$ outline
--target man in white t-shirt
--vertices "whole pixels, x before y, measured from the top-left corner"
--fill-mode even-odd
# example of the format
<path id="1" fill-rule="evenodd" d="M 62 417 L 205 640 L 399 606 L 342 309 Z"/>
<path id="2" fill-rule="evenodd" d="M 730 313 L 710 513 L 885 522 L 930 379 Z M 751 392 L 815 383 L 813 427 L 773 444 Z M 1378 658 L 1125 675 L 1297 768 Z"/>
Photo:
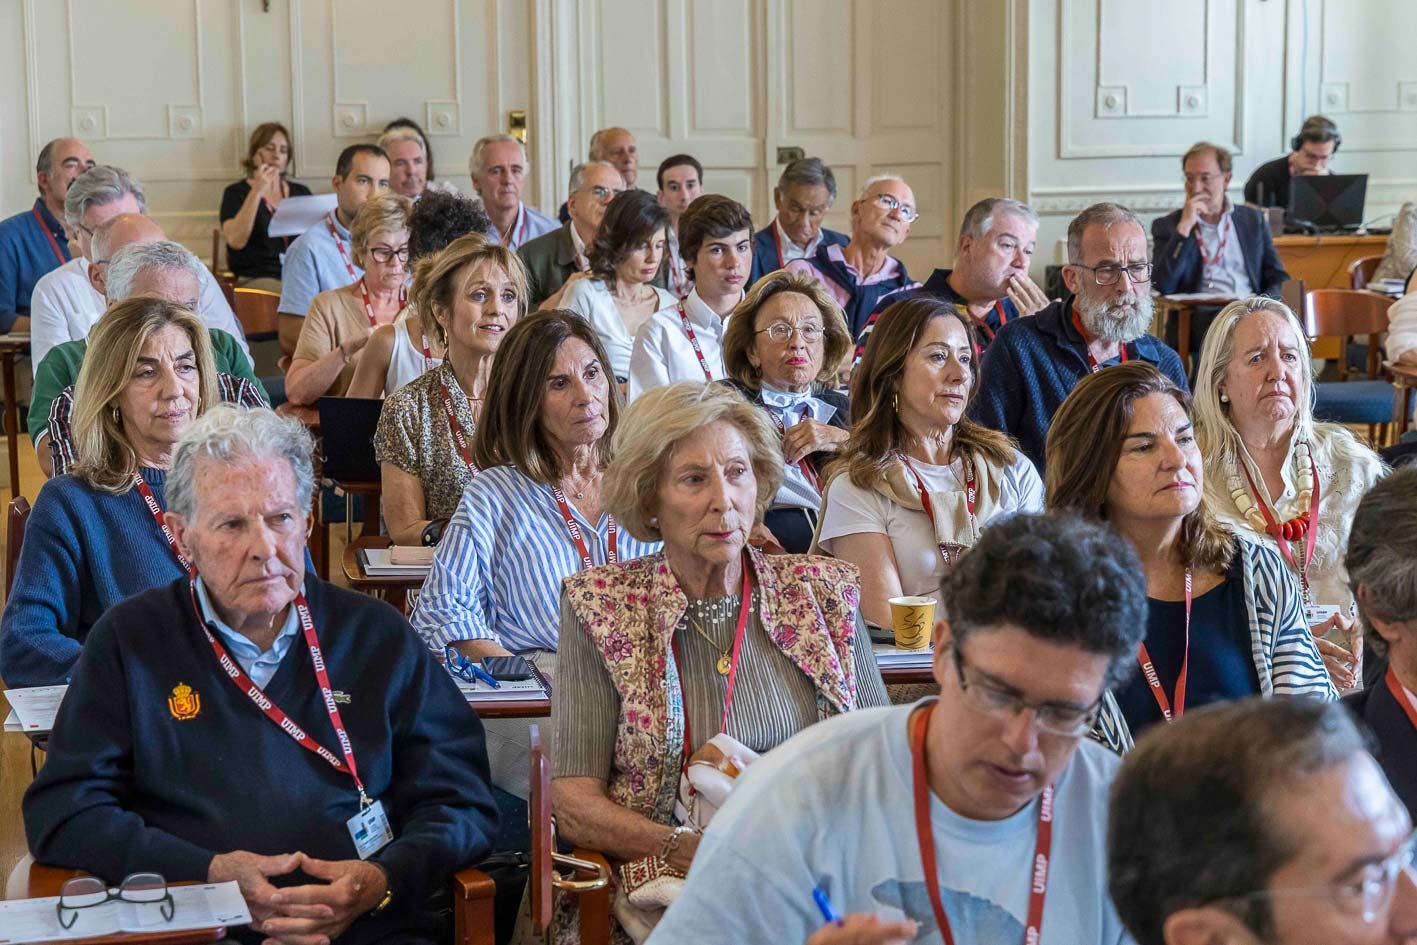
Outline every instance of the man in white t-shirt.
<path id="1" fill-rule="evenodd" d="M 834 945 L 943 941 L 942 921 L 958 945 L 1115 945 L 1129 941 L 1107 895 L 1105 830 L 1108 789 L 1119 760 L 1087 737 L 1108 689 L 1130 673 L 1146 623 L 1146 585 L 1136 553 L 1104 526 L 1066 515 L 1018 515 L 987 530 L 947 580 L 951 614 L 935 625 L 934 677 L 942 688 L 938 701 L 860 711 L 813 726 L 749 767 L 698 846 L 685 887 L 650 938 L 652 945 L 713 942 Z M 821 889 L 841 924 L 825 922 L 813 890 Z M 927 830 L 917 830 L 919 808 L 926 809 Z"/>

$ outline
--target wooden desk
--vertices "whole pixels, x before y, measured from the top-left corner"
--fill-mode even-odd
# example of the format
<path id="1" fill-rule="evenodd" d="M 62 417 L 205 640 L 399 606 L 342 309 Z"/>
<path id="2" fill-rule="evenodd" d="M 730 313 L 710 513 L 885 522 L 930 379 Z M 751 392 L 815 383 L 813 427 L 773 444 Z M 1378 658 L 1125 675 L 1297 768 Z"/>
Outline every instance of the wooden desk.
<path id="1" fill-rule="evenodd" d="M 380 531 L 382 482 L 378 481 L 367 482 L 363 481 L 332 479 L 330 481 L 337 490 L 346 495 L 346 544 L 353 542 L 353 516 L 352 499 L 356 496 L 361 497 L 363 514 L 361 534 L 365 536 L 378 536 Z"/>
<path id="2" fill-rule="evenodd" d="M 886 685 L 930 685 L 935 683 L 932 666 L 881 666 L 880 670 L 883 681 Z"/>
<path id="3" fill-rule="evenodd" d="M 1327 288 L 1352 288 L 1348 270 L 1352 262 L 1361 257 L 1384 254 L 1388 235 L 1370 235 L 1360 236 L 1340 234 L 1314 236 L 1285 235 L 1274 238 L 1274 242 L 1284 267 L 1291 278 L 1304 281 L 1308 290 Z"/>
<path id="4" fill-rule="evenodd" d="M 367 593 L 380 594 L 393 606 L 407 614 L 406 604 L 408 591 L 420 588 L 425 580 L 423 575 L 410 577 L 396 576 L 367 576 L 364 572 L 357 552 L 362 549 L 381 549 L 391 547 L 393 542 L 387 537 L 375 534 L 362 536 L 346 545 L 341 562 L 344 574 L 351 588 Z"/>
<path id="5" fill-rule="evenodd" d="M 59 895 L 63 883 L 74 876 L 86 875 L 84 871 L 36 864 L 28 854 L 15 869 L 7 883 L 6 898 L 13 899 L 54 897 Z M 73 941 L 85 945 L 121 945 L 125 943 L 141 943 L 145 945 L 192 945 L 223 940 L 225 936 L 225 927 L 216 927 L 172 932 L 149 931 L 78 939 Z M 174 883 L 170 885 L 189 885 Z"/>
<path id="6" fill-rule="evenodd" d="M 30 333 L 13 333 L 0 336 L 0 377 L 3 381 L 4 408 L 3 421 L 8 450 L 8 462 L 12 500 L 20 495 L 18 447 L 18 437 L 20 426 L 17 398 L 18 394 L 15 372 L 15 360 L 20 354 L 28 352 L 30 345 Z"/>

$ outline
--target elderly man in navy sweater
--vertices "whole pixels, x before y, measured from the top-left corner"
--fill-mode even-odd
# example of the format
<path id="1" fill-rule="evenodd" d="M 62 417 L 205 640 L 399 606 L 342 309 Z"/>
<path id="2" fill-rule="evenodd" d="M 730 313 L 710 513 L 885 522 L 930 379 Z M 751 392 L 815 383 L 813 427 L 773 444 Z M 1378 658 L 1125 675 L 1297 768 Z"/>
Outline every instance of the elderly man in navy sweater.
<path id="1" fill-rule="evenodd" d="M 1147 331 L 1153 312 L 1150 290 L 1151 271 L 1144 228 L 1132 211 L 1115 203 L 1098 203 L 1084 210 L 1069 224 L 1067 240 L 1068 263 L 1062 272 L 1069 295 L 1041 310 L 1035 317 L 1010 321 L 999 330 L 983 358 L 978 394 L 969 411 L 972 418 L 985 426 L 1008 433 L 1018 441 L 1020 449 L 1043 474 L 1045 443 L 1052 416 L 1080 379 L 1111 364 L 1140 359 L 1154 364 L 1183 390 L 1190 390 L 1178 355 Z"/>
<path id="2" fill-rule="evenodd" d="M 192 424 L 177 447 L 166 489 L 171 550 L 194 575 L 138 595 L 110 609 L 91 631 L 54 728 L 46 763 L 24 798 L 23 812 L 31 852 L 40 862 L 87 870 L 115 883 L 133 871 L 157 871 L 171 881 L 237 881 L 255 920 L 239 941 L 431 944 L 440 937 L 427 902 L 453 872 L 487 852 L 495 816 L 481 725 L 453 683 L 392 607 L 304 574 L 306 516 L 313 488 L 310 438 L 299 425 L 263 408 L 246 412 L 220 405 Z"/>

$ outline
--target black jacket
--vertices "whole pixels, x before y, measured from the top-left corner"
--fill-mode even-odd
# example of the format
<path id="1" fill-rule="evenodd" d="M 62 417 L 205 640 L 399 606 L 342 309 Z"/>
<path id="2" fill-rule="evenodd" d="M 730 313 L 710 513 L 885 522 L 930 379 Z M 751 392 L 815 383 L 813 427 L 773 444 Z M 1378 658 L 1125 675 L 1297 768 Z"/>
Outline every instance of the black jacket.
<path id="1" fill-rule="evenodd" d="M 1368 688 L 1344 697 L 1343 702 L 1356 718 L 1365 723 L 1377 739 L 1378 747 L 1375 753 L 1394 790 L 1411 812 L 1417 811 L 1417 731 L 1387 685 L 1385 679 L 1379 678 Z"/>
<path id="2" fill-rule="evenodd" d="M 1203 266 L 1197 226 L 1193 228 L 1189 236 L 1181 238 L 1177 229 L 1183 211 L 1177 210 L 1153 222 L 1154 259 L 1153 287 L 1162 294 L 1203 292 Z M 1234 232 L 1244 260 L 1246 271 L 1254 292 L 1279 299 L 1283 282 L 1289 278 L 1278 255 L 1264 215 L 1250 207 L 1238 206 L 1233 208 Z"/>

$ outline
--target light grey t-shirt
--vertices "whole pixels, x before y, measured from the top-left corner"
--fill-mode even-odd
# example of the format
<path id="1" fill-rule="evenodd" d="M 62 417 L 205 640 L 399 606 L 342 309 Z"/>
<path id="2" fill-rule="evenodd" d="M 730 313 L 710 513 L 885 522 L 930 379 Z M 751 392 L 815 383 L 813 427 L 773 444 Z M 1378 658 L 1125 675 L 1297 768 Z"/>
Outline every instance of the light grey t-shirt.
<path id="1" fill-rule="evenodd" d="M 839 915 L 875 912 L 920 923 L 919 943 L 941 943 L 927 892 L 914 827 L 907 720 L 913 705 L 859 711 L 819 723 L 780 746 L 748 769 L 700 843 L 684 889 L 650 938 L 651 945 L 698 945 L 702 943 L 803 943 L 823 922 L 811 898 L 814 885 L 827 889 Z M 964 945 L 1022 945 L 1037 828 L 1037 801 L 1002 822 L 971 821 L 954 814 L 932 795 L 932 813 L 942 900 L 956 941 Z M 1097 744 L 1085 739 L 1056 784 L 1051 866 L 1040 945 L 1131 945 L 1108 896 L 1106 881 L 1107 792 L 1119 759 Z"/>

